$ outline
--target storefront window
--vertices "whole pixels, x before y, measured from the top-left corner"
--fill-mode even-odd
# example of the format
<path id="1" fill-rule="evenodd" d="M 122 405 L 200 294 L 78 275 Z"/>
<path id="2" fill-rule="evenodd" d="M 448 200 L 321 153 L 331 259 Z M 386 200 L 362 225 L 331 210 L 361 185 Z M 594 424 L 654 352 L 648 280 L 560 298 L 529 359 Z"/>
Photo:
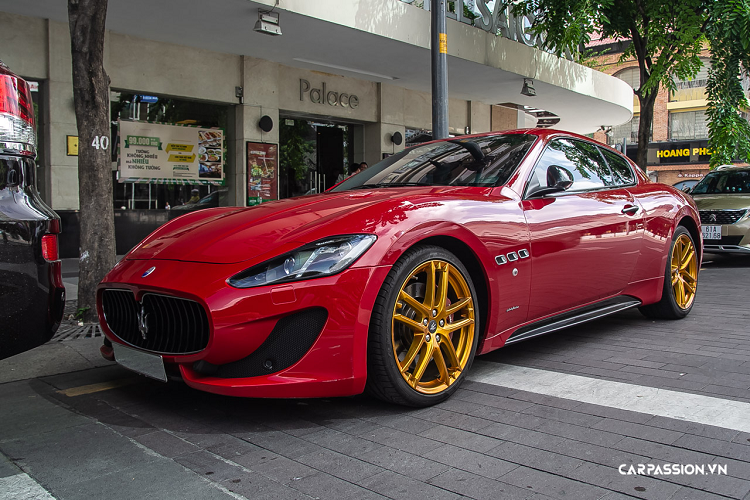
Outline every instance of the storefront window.
<path id="1" fill-rule="evenodd" d="M 701 58 L 702 66 L 697 73 L 694 78 L 685 80 L 674 78 L 676 90 L 670 93 L 669 100 L 671 102 L 679 101 L 700 100 L 707 98 L 705 93 L 709 72 L 711 65 L 710 60 Z"/>
<path id="2" fill-rule="evenodd" d="M 607 144 L 610 145 L 622 144 L 624 138 L 626 139 L 628 144 L 638 144 L 638 135 L 640 116 L 636 114 L 630 121 L 620 125 L 612 127 L 611 133 L 607 135 Z M 653 128 L 649 136 L 649 142 L 652 142 Z"/>
<path id="3" fill-rule="evenodd" d="M 212 206 L 226 205 L 226 187 L 197 182 L 186 179 L 177 183 L 145 182 L 120 182 L 117 171 L 118 154 L 122 154 L 118 147 L 120 139 L 118 123 L 122 121 L 131 121 L 205 128 L 217 128 L 227 132 L 229 106 L 150 95 L 112 91 L 110 96 L 112 125 L 113 201 L 115 210 L 139 210 L 168 209 L 184 206 L 189 206 L 203 199 L 203 205 Z M 222 168 L 234 171 L 234 166 L 229 162 L 225 151 L 220 151 L 220 147 L 216 146 L 214 159 L 203 149 L 194 151 L 174 151 L 175 154 L 183 153 L 200 157 L 206 156 L 207 163 L 200 166 L 221 164 L 217 161 L 208 163 L 209 160 L 223 160 Z M 157 147 L 168 147 L 165 143 Z"/>
<path id="4" fill-rule="evenodd" d="M 704 139 L 708 138 L 708 121 L 704 110 L 697 111 L 675 112 L 669 112 L 669 129 L 670 139 L 675 140 L 681 140 Z"/>
<path id="5" fill-rule="evenodd" d="M 321 192 L 331 187 L 348 176 L 350 167 L 354 162 L 354 144 L 355 128 L 362 126 L 282 117 L 279 130 L 280 137 L 279 154 L 279 197 L 284 198 Z"/>
<path id="6" fill-rule="evenodd" d="M 614 76 L 628 84 L 631 88 L 636 89 L 640 88 L 640 71 L 638 67 L 634 67 L 625 69 L 615 74 Z M 639 106 L 640 104 L 637 96 L 634 93 L 633 98 L 633 102 L 634 106 Z"/>

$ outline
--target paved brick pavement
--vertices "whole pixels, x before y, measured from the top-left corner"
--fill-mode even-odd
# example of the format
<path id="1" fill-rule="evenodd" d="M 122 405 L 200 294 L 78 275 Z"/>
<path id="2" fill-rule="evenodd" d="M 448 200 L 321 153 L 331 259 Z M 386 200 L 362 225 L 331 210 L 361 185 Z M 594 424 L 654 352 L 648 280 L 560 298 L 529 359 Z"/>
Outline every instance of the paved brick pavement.
<path id="1" fill-rule="evenodd" d="M 155 498 L 342 499 L 355 498 L 594 499 L 609 500 L 632 498 L 675 500 L 728 498 L 750 500 L 750 434 L 631 411 L 469 381 L 449 401 L 432 408 L 416 410 L 391 406 L 363 397 L 309 400 L 258 400 L 229 398 L 194 391 L 181 384 L 162 384 L 139 377 L 115 365 L 0 384 L 0 479 L 26 475 L 56 498 Z M 750 350 L 746 289 L 750 272 L 750 259 L 704 266 L 696 308 L 686 321 L 652 322 L 630 312 L 504 349 L 481 359 L 749 402 Z M 661 463 L 727 465 L 727 475 L 620 475 L 618 466 Z"/>

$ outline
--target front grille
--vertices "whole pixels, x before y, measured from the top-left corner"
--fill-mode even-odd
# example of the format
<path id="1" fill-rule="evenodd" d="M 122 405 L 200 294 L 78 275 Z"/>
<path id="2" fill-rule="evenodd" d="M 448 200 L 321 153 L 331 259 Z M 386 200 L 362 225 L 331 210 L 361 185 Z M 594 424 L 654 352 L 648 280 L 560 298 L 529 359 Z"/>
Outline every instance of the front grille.
<path id="1" fill-rule="evenodd" d="M 746 214 L 747 210 L 743 209 L 744 210 L 700 210 L 699 212 L 702 225 L 703 224 L 718 224 L 722 225 L 733 224 L 735 223 Z"/>
<path id="2" fill-rule="evenodd" d="M 130 290 L 108 289 L 102 292 L 102 307 L 107 325 L 114 335 L 126 343 L 138 348 L 162 354 L 182 354 L 198 352 L 207 346 L 209 338 L 209 322 L 204 308 L 197 302 L 165 295 L 150 293 L 144 294 L 139 304 Z"/>

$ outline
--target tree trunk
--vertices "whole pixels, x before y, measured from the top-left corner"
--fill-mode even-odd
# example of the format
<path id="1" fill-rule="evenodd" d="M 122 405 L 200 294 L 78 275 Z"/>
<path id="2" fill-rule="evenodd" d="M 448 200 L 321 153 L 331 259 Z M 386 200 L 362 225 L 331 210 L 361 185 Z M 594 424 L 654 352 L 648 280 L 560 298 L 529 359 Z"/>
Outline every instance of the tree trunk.
<path id="1" fill-rule="evenodd" d="M 116 262 L 112 192 L 109 96 L 109 78 L 103 67 L 105 28 L 107 0 L 68 0 L 68 9 L 71 40 L 74 101 L 79 139 L 78 174 L 79 180 L 80 228 L 80 246 L 78 296 L 78 308 L 83 314 L 84 322 L 96 319 L 96 286 Z"/>
<path id="2" fill-rule="evenodd" d="M 654 106 L 658 91 L 657 89 L 644 96 L 638 95 L 640 106 L 640 110 L 638 136 L 638 146 L 636 160 L 637 165 L 645 172 L 647 167 L 647 157 L 648 147 L 650 139 L 653 120 Z"/>

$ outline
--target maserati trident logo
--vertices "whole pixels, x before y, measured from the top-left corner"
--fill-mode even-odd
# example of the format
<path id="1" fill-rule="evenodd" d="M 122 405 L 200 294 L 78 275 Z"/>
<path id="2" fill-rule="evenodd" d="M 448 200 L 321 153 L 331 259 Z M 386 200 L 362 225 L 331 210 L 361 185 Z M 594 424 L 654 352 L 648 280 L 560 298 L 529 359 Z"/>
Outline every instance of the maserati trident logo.
<path id="1" fill-rule="evenodd" d="M 149 328 L 148 329 L 147 320 L 148 315 L 145 311 L 145 307 L 141 304 L 141 309 L 137 316 L 138 324 L 138 328 L 141 335 L 144 340 L 146 341 Z"/>
<path id="2" fill-rule="evenodd" d="M 155 270 L 155 266 L 153 266 L 147 270 L 142 274 L 142 278 L 144 278 L 148 276 L 154 272 Z"/>

